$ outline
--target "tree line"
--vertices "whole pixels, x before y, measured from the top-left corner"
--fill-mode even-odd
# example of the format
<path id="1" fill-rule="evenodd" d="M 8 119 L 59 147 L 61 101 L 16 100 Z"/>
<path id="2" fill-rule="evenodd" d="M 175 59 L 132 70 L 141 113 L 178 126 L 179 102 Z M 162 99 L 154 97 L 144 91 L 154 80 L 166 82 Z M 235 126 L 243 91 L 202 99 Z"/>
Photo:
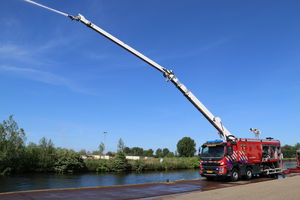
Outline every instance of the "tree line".
<path id="1" fill-rule="evenodd" d="M 281 150 L 283 154 L 284 158 L 295 158 L 296 156 L 296 151 L 300 149 L 300 143 L 296 143 L 294 146 L 290 145 L 285 145 L 281 147 Z"/>
<path id="2" fill-rule="evenodd" d="M 195 155 L 196 149 L 196 144 L 194 140 L 189 137 L 185 137 L 178 141 L 177 145 L 177 149 L 175 153 L 171 152 L 168 148 L 158 148 L 154 153 L 154 149 L 144 149 L 141 147 L 131 147 L 131 148 L 126 146 L 121 138 L 119 139 L 117 147 L 117 152 L 123 152 L 125 155 L 130 156 L 135 156 L 154 157 L 158 158 L 167 157 L 177 157 L 175 156 L 184 157 L 192 157 Z M 96 155 L 115 155 L 118 153 L 109 151 L 106 153 L 104 153 L 105 149 L 105 145 L 102 141 L 99 146 L 99 147 L 98 151 L 89 152 L 84 149 L 83 149 L 78 152 L 82 155 L 87 155 L 91 154 Z"/>
<path id="3" fill-rule="evenodd" d="M 38 144 L 31 142 L 26 146 L 26 136 L 25 131 L 21 128 L 19 128 L 17 123 L 11 115 L 8 120 L 4 120 L 0 125 L 0 175 L 7 175 L 12 173 L 35 172 L 52 172 L 61 173 L 87 170 L 87 163 L 82 159 L 81 155 L 89 153 L 82 149 L 80 152 L 75 152 L 74 150 L 62 148 L 56 148 L 51 140 L 45 138 L 41 138 Z M 106 154 L 116 154 L 115 159 L 106 162 L 107 166 L 109 166 L 109 170 L 114 169 L 111 171 L 121 171 L 124 169 L 142 169 L 143 162 L 129 164 L 125 157 L 126 155 L 156 157 L 160 158 L 163 157 L 172 157 L 176 156 L 187 157 L 193 157 L 196 151 L 195 146 L 195 142 L 191 138 L 185 137 L 178 142 L 177 147 L 178 155 L 170 152 L 168 148 L 158 148 L 155 152 L 151 149 L 145 150 L 140 147 L 126 147 L 121 138 L 119 141 L 117 149 L 118 149 L 118 153 L 109 152 Z M 94 153 L 104 154 L 105 146 L 102 142 L 97 152 Z M 162 169 L 171 168 L 171 167 L 160 164 L 156 164 L 157 167 L 152 169 Z M 101 165 L 96 167 L 101 170 Z M 184 165 L 187 166 L 191 166 L 194 164 Z M 150 166 L 154 167 L 153 162 Z M 182 161 L 183 164 L 186 161 Z"/>
<path id="4" fill-rule="evenodd" d="M 23 129 L 18 127 L 17 123 L 14 121 L 13 116 L 10 116 L 8 120 L 4 120 L 3 123 L 0 123 L 0 175 L 7 175 L 12 173 L 29 172 L 56 172 L 60 173 L 78 171 L 84 170 L 86 166 L 83 160 L 79 154 L 73 150 L 61 148 L 55 148 L 53 142 L 44 138 L 41 139 L 38 144 L 30 142 L 26 147 L 25 142 L 26 138 L 25 133 Z"/>

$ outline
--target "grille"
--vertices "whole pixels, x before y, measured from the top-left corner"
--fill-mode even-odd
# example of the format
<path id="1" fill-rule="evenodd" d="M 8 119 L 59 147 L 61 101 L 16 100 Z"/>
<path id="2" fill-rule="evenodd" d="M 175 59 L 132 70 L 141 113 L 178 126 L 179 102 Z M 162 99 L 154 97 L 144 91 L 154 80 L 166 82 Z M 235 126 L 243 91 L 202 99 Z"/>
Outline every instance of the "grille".
<path id="1" fill-rule="evenodd" d="M 202 163 L 203 167 L 208 166 L 220 166 L 220 164 L 218 163 L 203 163 L 203 165 Z"/>
<path id="2" fill-rule="evenodd" d="M 216 171 L 217 166 L 203 166 L 203 169 L 206 170 Z"/>

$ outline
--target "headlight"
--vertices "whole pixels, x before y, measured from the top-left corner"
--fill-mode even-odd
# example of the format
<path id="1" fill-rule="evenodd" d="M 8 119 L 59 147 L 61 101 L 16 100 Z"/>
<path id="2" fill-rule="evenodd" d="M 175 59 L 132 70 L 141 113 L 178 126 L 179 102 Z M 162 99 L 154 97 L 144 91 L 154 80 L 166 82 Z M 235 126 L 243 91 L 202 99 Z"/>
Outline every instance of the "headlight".
<path id="1" fill-rule="evenodd" d="M 220 168 L 219 169 L 219 173 L 224 173 L 224 168 L 222 167 Z"/>

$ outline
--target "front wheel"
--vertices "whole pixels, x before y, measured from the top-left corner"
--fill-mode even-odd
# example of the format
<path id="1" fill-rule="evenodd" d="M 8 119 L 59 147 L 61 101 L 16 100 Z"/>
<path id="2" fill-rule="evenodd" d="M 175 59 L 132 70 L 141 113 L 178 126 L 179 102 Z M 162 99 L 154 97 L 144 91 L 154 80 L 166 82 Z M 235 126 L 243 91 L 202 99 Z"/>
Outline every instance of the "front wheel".
<path id="1" fill-rule="evenodd" d="M 239 173 L 237 169 L 233 169 L 231 173 L 231 177 L 230 175 L 231 181 L 238 181 L 239 179 Z"/>

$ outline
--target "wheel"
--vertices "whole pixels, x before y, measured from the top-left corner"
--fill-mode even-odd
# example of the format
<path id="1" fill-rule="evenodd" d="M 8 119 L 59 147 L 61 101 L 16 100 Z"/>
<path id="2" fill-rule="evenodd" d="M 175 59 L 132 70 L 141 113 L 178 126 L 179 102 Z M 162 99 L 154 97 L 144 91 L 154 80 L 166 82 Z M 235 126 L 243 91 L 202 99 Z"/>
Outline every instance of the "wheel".
<path id="1" fill-rule="evenodd" d="M 265 177 L 269 177 L 269 175 L 270 175 L 268 171 L 266 173 L 265 170 L 270 170 L 270 167 L 266 165 L 264 166 L 263 167 L 263 172 L 264 170 L 263 175 Z"/>
<path id="2" fill-rule="evenodd" d="M 231 173 L 231 177 L 230 175 L 231 181 L 238 181 L 239 179 L 239 175 L 240 177 L 238 170 L 239 169 L 234 168 Z"/>
<path id="3" fill-rule="evenodd" d="M 253 177 L 253 173 L 251 168 L 247 168 L 246 171 L 246 175 L 245 176 L 247 180 L 249 180 Z"/>

